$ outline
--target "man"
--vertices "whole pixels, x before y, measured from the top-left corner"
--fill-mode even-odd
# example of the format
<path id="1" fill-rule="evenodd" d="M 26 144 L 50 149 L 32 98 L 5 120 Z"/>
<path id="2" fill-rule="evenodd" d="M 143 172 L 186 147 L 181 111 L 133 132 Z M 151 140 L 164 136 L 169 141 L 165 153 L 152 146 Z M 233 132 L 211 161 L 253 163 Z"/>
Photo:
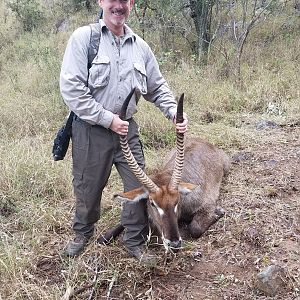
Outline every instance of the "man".
<path id="1" fill-rule="evenodd" d="M 160 73 L 157 62 L 149 46 L 125 24 L 134 4 L 134 0 L 98 0 L 103 12 L 103 20 L 101 20 L 101 38 L 98 53 L 94 60 L 90 69 L 87 68 L 88 46 L 90 42 L 90 28 L 86 26 L 78 29 L 72 34 L 67 46 L 62 65 L 60 80 L 61 92 L 65 102 L 76 115 L 72 129 L 73 183 L 76 200 L 76 209 L 73 226 L 76 235 L 74 240 L 68 243 L 65 252 L 68 256 L 76 256 L 83 250 L 94 231 L 94 225 L 100 217 L 100 204 L 102 192 L 108 179 L 114 163 L 123 181 L 125 192 L 137 188 L 140 184 L 130 170 L 121 151 L 119 143 L 119 135 L 127 135 L 129 145 L 139 165 L 144 169 L 144 157 L 138 133 L 138 127 L 132 117 L 137 110 L 137 104 L 141 94 L 148 101 L 153 103 L 170 119 L 175 123 L 176 103 L 172 94 L 165 80 Z M 148 224 L 145 202 L 141 201 L 137 203 L 124 203 L 121 220 L 125 230 L 123 240 L 126 248 L 130 254 L 140 260 L 146 261 L 151 259 L 151 255 L 145 254 L 145 242 L 148 232 Z M 121 120 L 118 115 L 124 100 L 133 88 L 137 89 L 129 104 L 125 121 Z M 185 116 L 183 123 L 175 125 L 179 132 L 186 132 L 188 120 Z"/>

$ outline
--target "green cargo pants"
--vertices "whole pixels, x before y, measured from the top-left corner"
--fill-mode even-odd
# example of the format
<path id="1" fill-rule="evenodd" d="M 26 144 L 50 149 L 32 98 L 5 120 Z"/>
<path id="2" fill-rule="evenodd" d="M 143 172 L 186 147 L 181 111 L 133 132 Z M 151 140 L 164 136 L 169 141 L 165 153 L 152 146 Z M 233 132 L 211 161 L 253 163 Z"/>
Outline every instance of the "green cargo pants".
<path id="1" fill-rule="evenodd" d="M 73 179 L 74 192 L 76 199 L 76 208 L 73 226 L 75 233 L 90 237 L 93 233 L 95 223 L 99 220 L 100 214 L 100 207 L 102 192 L 108 181 L 113 164 L 115 166 L 122 179 L 124 187 L 124 191 L 128 191 L 141 186 L 141 185 L 131 171 L 121 151 L 118 134 L 101 126 L 93 126 L 85 122 L 78 118 L 73 121 L 72 132 Z M 122 225 L 125 227 L 124 239 L 124 245 L 130 248 L 142 244 L 146 240 L 148 232 L 148 220 L 146 212 L 146 201 L 140 201 L 138 202 L 124 202 L 121 218 Z M 144 168 L 144 157 L 141 143 L 140 143 L 137 123 L 132 119 L 129 120 L 128 141 L 129 145 L 134 156 L 141 168 Z"/>

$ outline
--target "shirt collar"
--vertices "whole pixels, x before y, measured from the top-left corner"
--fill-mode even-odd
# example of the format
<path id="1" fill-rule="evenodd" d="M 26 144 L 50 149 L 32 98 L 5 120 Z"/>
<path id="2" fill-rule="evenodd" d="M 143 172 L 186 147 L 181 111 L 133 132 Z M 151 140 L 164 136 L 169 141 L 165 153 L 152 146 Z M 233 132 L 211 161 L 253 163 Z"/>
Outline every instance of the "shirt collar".
<path id="1" fill-rule="evenodd" d="M 131 39 L 134 43 L 136 40 L 136 34 L 134 33 L 130 27 L 125 24 L 124 26 L 125 30 L 124 40 Z M 99 21 L 101 26 L 101 31 L 102 33 L 105 27 L 105 30 L 109 30 L 107 26 L 103 20 L 104 19 L 100 19 Z"/>

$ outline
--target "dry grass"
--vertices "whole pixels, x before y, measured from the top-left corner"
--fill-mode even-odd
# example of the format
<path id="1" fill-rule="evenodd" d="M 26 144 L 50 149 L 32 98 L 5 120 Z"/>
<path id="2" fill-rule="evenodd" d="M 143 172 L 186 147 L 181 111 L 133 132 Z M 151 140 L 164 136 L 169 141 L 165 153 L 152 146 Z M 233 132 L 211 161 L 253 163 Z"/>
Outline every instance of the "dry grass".
<path id="1" fill-rule="evenodd" d="M 71 158 L 69 152 L 64 162 L 52 163 L 51 153 L 52 139 L 66 112 L 58 93 L 58 78 L 60 62 L 68 33 L 56 35 L 36 33 L 19 37 L 19 33 L 7 30 L 11 20 L 6 25 L 0 17 L 1 35 L 10 32 L 0 43 L 1 80 L 0 87 L 0 141 L 0 299 L 173 299 L 270 299 L 259 292 L 255 287 L 255 275 L 266 266 L 277 263 L 285 267 L 288 275 L 285 292 L 271 299 L 296 299 L 300 297 L 299 246 L 300 224 L 299 195 L 299 148 L 300 101 L 299 86 L 299 37 L 296 25 L 288 24 L 288 29 L 282 29 L 277 23 L 254 33 L 246 48 L 243 69 L 244 86 L 240 90 L 231 77 L 223 78 L 222 62 L 215 57 L 213 63 L 201 69 L 186 61 L 179 61 L 177 69 L 166 67 L 164 73 L 176 95 L 186 92 L 186 108 L 190 121 L 189 136 L 199 136 L 223 148 L 234 160 L 229 176 L 224 181 L 219 202 L 227 212 L 226 216 L 198 241 L 187 240 L 185 249 L 174 256 L 165 254 L 161 247 L 151 246 L 160 254 L 161 262 L 159 268 L 149 269 L 141 266 L 133 259 L 128 256 L 120 240 L 107 247 L 100 246 L 95 242 L 96 236 L 119 220 L 120 204 L 112 201 L 112 195 L 122 189 L 120 180 L 115 170 L 104 192 L 102 207 L 102 217 L 97 226 L 95 238 L 80 257 L 73 260 L 60 256 L 65 245 L 72 235 L 71 224 L 74 211 L 74 202 L 71 183 Z M 173 145 L 174 139 L 173 127 L 149 103 L 141 103 L 137 119 L 141 126 L 147 163 L 147 172 L 151 173 L 161 162 L 165 152 Z M 258 123 L 262 120 L 272 121 L 281 126 L 258 130 Z M 0 16 L 4 10 L 0 5 Z"/>

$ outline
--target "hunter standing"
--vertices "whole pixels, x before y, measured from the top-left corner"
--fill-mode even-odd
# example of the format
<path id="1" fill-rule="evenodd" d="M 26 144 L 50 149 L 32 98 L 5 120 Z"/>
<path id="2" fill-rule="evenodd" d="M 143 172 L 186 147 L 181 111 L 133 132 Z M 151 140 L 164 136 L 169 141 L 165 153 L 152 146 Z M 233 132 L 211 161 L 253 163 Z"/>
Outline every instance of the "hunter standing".
<path id="1" fill-rule="evenodd" d="M 88 70 L 88 49 L 90 41 L 90 26 L 81 27 L 74 31 L 68 42 L 63 60 L 60 78 L 60 88 L 63 98 L 69 109 L 75 113 L 72 129 L 73 184 L 76 200 L 76 208 L 73 223 L 75 238 L 68 243 L 65 250 L 65 254 L 72 257 L 80 254 L 93 234 L 95 224 L 99 219 L 102 192 L 109 178 L 113 164 L 122 178 L 125 192 L 141 186 L 139 182 L 132 173 L 123 156 L 119 142 L 119 135 L 127 135 L 131 150 L 141 168 L 145 166 L 142 146 L 139 139 L 138 126 L 132 117 L 137 111 L 137 105 L 141 96 L 159 108 L 166 117 L 175 123 L 176 101 L 160 71 L 155 57 L 148 44 L 131 30 L 125 23 L 134 5 L 134 0 L 99 0 L 99 4 L 103 11 L 103 19 L 99 21 L 101 34 L 98 52 Z M 125 247 L 131 255 L 144 262 L 151 261 L 154 257 L 145 251 L 145 242 L 148 232 L 148 223 L 145 201 L 124 203 L 120 221 L 125 228 L 123 239 Z M 133 88 L 137 89 L 130 102 L 125 122 L 118 117 L 124 100 Z M 186 132 L 188 120 L 185 116 L 183 123 L 177 124 L 176 129 L 180 132 Z"/>

